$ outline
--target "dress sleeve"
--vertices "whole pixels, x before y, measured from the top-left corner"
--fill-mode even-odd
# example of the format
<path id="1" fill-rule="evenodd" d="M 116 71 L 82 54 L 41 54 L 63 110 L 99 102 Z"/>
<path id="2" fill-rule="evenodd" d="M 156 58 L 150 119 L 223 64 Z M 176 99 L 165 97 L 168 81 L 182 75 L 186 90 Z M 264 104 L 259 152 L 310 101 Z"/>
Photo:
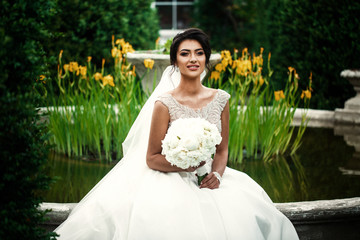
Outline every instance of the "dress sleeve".
<path id="1" fill-rule="evenodd" d="M 158 97 L 158 98 L 155 100 L 160 102 L 168 108 L 168 110 L 170 117 L 170 122 L 171 122 L 177 119 L 182 116 L 183 116 L 184 113 L 181 110 L 177 105 L 176 103 L 170 94 L 166 93 Z"/>
<path id="2" fill-rule="evenodd" d="M 168 108 L 169 113 L 172 118 L 174 114 L 175 111 L 176 113 L 176 104 L 170 94 L 166 93 L 158 97 L 158 98 L 155 100 L 160 102 Z"/>
<path id="3" fill-rule="evenodd" d="M 231 96 L 230 94 L 225 91 L 221 89 L 219 89 L 219 94 L 218 101 L 221 111 L 222 112 L 227 102 Z"/>
<path id="4" fill-rule="evenodd" d="M 158 97 L 157 98 L 155 101 L 155 102 L 159 101 L 160 102 L 164 105 L 169 109 L 171 102 L 170 104 L 170 100 L 168 96 L 166 95 L 168 94 L 164 94 Z"/>

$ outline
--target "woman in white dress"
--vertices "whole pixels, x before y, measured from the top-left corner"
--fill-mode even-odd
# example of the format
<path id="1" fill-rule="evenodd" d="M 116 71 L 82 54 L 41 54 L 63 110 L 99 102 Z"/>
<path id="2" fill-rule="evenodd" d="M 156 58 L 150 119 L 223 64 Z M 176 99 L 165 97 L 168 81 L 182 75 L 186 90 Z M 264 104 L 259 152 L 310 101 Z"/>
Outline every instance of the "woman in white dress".
<path id="1" fill-rule="evenodd" d="M 84 198 L 72 212 L 66 221 L 55 230 L 60 235 L 59 239 L 193 239 L 212 239 L 216 240 L 227 239 L 283 239 L 287 240 L 298 239 L 295 229 L 289 220 L 277 210 L 268 196 L 260 186 L 245 174 L 227 167 L 229 122 L 229 94 L 224 91 L 204 87 L 201 83 L 202 74 L 209 63 L 211 51 L 207 36 L 200 29 L 188 29 L 174 38 L 171 48 L 170 58 L 172 66 L 166 69 L 159 84 L 143 108 L 123 144 L 124 157 Z M 161 153 L 161 142 L 172 122 L 178 118 L 201 117 L 216 125 L 221 133 L 222 141 L 217 147 L 214 158 L 201 164 L 208 168 L 210 173 L 198 186 L 194 167 L 184 170 L 170 164 Z"/>

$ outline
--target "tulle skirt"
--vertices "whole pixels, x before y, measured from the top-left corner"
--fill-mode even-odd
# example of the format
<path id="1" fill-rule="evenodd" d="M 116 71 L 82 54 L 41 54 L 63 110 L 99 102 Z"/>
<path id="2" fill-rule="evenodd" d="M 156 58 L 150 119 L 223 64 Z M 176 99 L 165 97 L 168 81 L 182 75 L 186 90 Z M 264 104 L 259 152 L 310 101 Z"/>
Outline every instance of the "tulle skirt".
<path id="1" fill-rule="evenodd" d="M 127 156 L 84 198 L 72 212 L 66 221 L 55 230 L 61 236 L 57 239 L 97 239 L 147 239 L 180 239 L 209 239 L 219 240 L 226 239 L 283 239 L 287 240 L 298 239 L 297 234 L 292 224 L 281 212 L 277 210 L 268 196 L 258 184 L 245 174 L 230 168 L 226 168 L 220 188 L 214 190 L 198 188 L 196 174 L 183 172 L 177 173 L 165 173 L 149 169 L 144 163 L 141 168 L 136 164 L 132 164 L 131 158 L 140 157 L 138 152 Z M 141 157 L 146 157 L 143 152 Z"/>

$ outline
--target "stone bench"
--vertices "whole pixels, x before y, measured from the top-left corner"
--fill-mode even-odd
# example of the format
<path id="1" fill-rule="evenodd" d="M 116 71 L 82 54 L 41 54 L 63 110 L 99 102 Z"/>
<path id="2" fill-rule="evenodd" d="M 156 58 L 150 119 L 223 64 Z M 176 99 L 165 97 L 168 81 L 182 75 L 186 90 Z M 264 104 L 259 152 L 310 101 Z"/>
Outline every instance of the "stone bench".
<path id="1" fill-rule="evenodd" d="M 360 239 L 360 197 L 355 198 L 331 200 L 307 201 L 302 202 L 280 203 L 275 203 L 275 206 L 291 220 L 295 227 L 301 240 L 315 240 L 319 239 L 334 240 L 356 240 Z M 46 213 L 47 221 L 42 225 L 47 231 L 52 231 L 64 221 L 76 205 L 76 203 L 43 203 L 39 206 L 41 210 L 51 209 L 51 212 Z"/>

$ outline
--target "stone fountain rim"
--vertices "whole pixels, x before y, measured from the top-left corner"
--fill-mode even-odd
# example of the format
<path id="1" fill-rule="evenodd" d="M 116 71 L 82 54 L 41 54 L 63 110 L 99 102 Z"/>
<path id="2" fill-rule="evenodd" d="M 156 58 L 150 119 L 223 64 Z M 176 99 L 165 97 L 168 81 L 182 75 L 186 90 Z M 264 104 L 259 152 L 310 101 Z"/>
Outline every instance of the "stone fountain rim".
<path id="1" fill-rule="evenodd" d="M 307 222 L 307 223 L 316 222 L 316 223 L 336 220 L 338 221 L 350 219 L 360 219 L 360 197 L 354 197 L 352 198 L 326 200 L 304 201 L 298 202 L 278 203 L 274 203 L 275 207 L 280 211 L 295 224 Z M 66 220 L 71 211 L 76 207 L 77 203 L 64 203 L 44 202 L 40 204 L 38 209 L 42 211 L 51 210 L 45 214 L 49 219 L 48 223 L 52 225 L 58 225 Z"/>
<path id="2" fill-rule="evenodd" d="M 346 69 L 342 71 L 341 70 L 340 76 L 346 78 L 360 78 L 360 69 Z"/>

